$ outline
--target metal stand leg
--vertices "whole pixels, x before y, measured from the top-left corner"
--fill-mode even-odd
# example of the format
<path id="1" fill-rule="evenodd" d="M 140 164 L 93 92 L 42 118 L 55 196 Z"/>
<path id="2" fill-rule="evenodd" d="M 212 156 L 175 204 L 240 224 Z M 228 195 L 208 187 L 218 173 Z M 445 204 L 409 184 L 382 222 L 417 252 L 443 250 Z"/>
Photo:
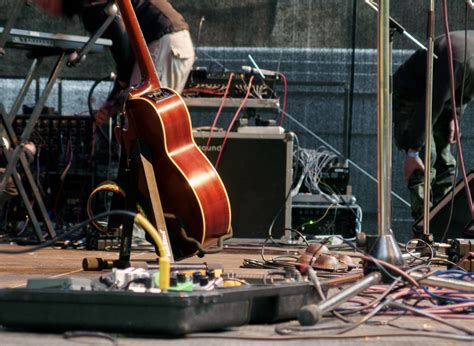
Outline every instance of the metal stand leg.
<path id="1" fill-rule="evenodd" d="M 432 124 L 432 101 L 433 79 L 433 61 L 434 39 L 434 0 L 430 0 L 430 8 L 428 22 L 428 47 L 426 71 L 427 74 L 426 85 L 425 116 L 425 157 L 424 164 L 425 168 L 424 177 L 424 192 L 423 227 L 423 240 L 428 241 L 433 237 L 429 237 L 430 223 L 430 212 L 431 190 L 431 150 L 432 142 L 431 144 Z"/>
<path id="2" fill-rule="evenodd" d="M 376 258 L 400 266 L 404 263 L 401 252 L 391 230 L 391 188 L 392 166 L 392 134 L 391 89 L 390 81 L 391 69 L 391 44 L 389 28 L 389 0 L 379 0 L 378 22 L 377 29 L 378 46 L 377 113 L 377 150 L 378 158 L 377 163 L 378 183 L 378 237 L 370 250 L 371 255 Z M 366 267 L 366 272 L 378 270 L 369 263 Z M 383 276 L 384 281 L 389 281 L 390 278 Z"/>
<path id="3" fill-rule="evenodd" d="M 139 177 L 139 154 L 137 151 L 137 145 L 132 145 L 132 151 L 130 157 L 129 168 L 126 172 L 122 172 L 122 177 L 125 173 L 126 177 L 124 182 L 125 186 L 124 187 L 126 195 L 125 209 L 135 212 L 136 210 L 138 188 L 137 184 Z M 114 266 L 118 268 L 125 268 L 130 265 L 131 247 L 133 232 L 134 220 L 129 217 L 124 219 L 122 227 L 119 257 L 118 261 L 115 261 Z M 123 149 L 122 155 L 126 155 Z"/>
<path id="4" fill-rule="evenodd" d="M 138 182 L 143 169 L 148 190 L 150 194 L 150 198 L 152 213 L 159 232 L 167 251 L 167 255 L 173 263 L 173 254 L 167 232 L 165 220 L 153 169 L 149 159 L 150 154 L 145 144 L 136 139 L 132 146 L 129 165 L 130 169 L 127 173 L 127 178 L 125 182 L 126 204 L 126 210 L 135 211 L 138 197 Z M 133 231 L 133 220 L 127 218 L 123 223 L 121 238 L 120 253 L 119 259 L 114 266 L 121 267 L 128 267 L 130 260 L 132 235 Z"/>
<path id="5" fill-rule="evenodd" d="M 35 233 L 37 237 L 38 241 L 42 242 L 46 240 L 45 239 L 37 218 L 33 210 L 33 209 L 23 185 L 16 171 L 14 171 L 12 177 L 18 190 L 18 192 L 24 203 L 33 226 Z M 3 144 L 2 140 L 1 146 L 4 155 L 8 162 L 10 154 Z"/>
<path id="6" fill-rule="evenodd" d="M 319 304 L 315 304 L 307 305 L 301 308 L 298 314 L 298 320 L 302 326 L 312 326 L 319 322 L 325 313 L 332 311 L 349 299 L 356 296 L 371 286 L 379 283 L 381 279 L 381 273 L 375 272 L 366 276 L 360 280 L 354 283 L 348 288 L 343 290 Z"/>
<path id="7" fill-rule="evenodd" d="M 33 80 L 34 74 L 39 66 L 41 65 L 43 59 L 40 57 L 34 58 L 27 75 L 18 95 L 15 102 L 10 110 L 9 116 L 10 124 L 14 118 L 17 114 L 23 102 L 27 92 L 29 89 Z"/>
<path id="8" fill-rule="evenodd" d="M 24 130 L 20 138 L 20 143 L 15 148 L 13 152 L 12 156 L 2 181 L 0 183 L 0 191 L 4 185 L 7 178 L 11 175 L 20 156 L 24 149 L 24 145 L 28 141 L 36 123 L 41 113 L 45 103 L 50 93 L 59 73 L 59 72 L 63 65 L 65 58 L 65 53 L 63 52 L 60 56 L 54 68 L 46 86 L 38 101 Z"/>
<path id="9" fill-rule="evenodd" d="M 16 166 L 19 160 L 25 173 L 45 224 L 47 231 L 51 238 L 55 238 L 56 234 L 53 228 L 48 214 L 37 186 L 29 168 L 29 165 L 24 153 L 24 146 L 28 141 L 45 103 L 57 78 L 65 59 L 65 53 L 62 53 L 57 62 L 52 72 L 45 88 L 35 107 L 31 116 L 21 136 L 19 142 L 12 126 L 12 122 L 32 81 L 33 75 L 38 64 L 41 60 L 35 59 L 31 65 L 30 70 L 12 109 L 7 119 L 6 114 L 2 111 L 2 119 L 9 138 L 12 145 L 16 145 L 12 154 L 4 150 L 5 156 L 7 160 L 7 165 L 5 173 L 0 183 L 0 192 L 5 188 L 7 179 L 12 175 L 21 196 L 34 227 L 39 241 L 44 241 L 44 237 L 21 181 L 17 176 L 16 171 Z"/>
<path id="10" fill-rule="evenodd" d="M 18 17 L 25 3 L 25 0 L 17 0 L 11 12 L 8 16 L 8 20 L 3 30 L 3 32 L 1 36 L 0 37 L 0 56 L 2 56 L 6 53 L 4 49 L 6 43 L 9 35 L 14 23 Z"/>

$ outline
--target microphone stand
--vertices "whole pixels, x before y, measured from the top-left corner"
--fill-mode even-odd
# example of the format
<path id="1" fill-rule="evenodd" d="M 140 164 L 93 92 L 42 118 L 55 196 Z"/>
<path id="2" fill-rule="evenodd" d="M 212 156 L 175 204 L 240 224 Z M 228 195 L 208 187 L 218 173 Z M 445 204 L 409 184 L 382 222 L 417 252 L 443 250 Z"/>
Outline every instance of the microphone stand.
<path id="1" fill-rule="evenodd" d="M 427 51 L 429 49 L 425 46 L 407 31 L 404 27 L 391 17 L 389 15 L 389 22 L 390 28 L 403 35 L 413 42 L 416 46 L 422 49 Z M 378 12 L 378 5 L 372 2 L 374 1 L 370 0 L 365 0 L 365 3 L 375 11 Z M 437 59 L 437 55 L 433 55 L 435 59 Z"/>
<path id="2" fill-rule="evenodd" d="M 431 141 L 432 135 L 432 102 L 433 80 L 433 72 L 434 28 L 434 0 L 430 0 L 430 8 L 428 14 L 428 46 L 426 68 L 426 86 L 425 109 L 425 138 L 424 179 L 424 195 L 423 232 L 422 239 L 427 242 L 432 243 L 433 238 L 429 236 L 430 224 L 431 179 L 431 149 L 432 145 Z"/>
<path id="3" fill-rule="evenodd" d="M 422 49 L 427 51 L 427 60 L 426 71 L 427 75 L 426 84 L 425 113 L 425 153 L 424 164 L 425 168 L 424 175 L 424 200 L 423 227 L 422 234 L 416 234 L 414 235 L 429 243 L 432 243 L 432 237 L 429 233 L 430 225 L 430 189 L 431 173 L 430 169 L 431 165 L 431 144 L 432 122 L 432 100 L 433 78 L 433 58 L 438 58 L 434 53 L 434 1 L 430 0 L 430 8 L 428 14 L 428 47 L 426 47 L 415 38 L 401 25 L 395 20 L 389 16 L 390 28 L 395 31 L 406 36 L 417 46 Z M 365 0 L 366 4 L 377 12 L 379 7 L 370 0 Z"/>
<path id="4" fill-rule="evenodd" d="M 391 87 L 392 61 L 392 39 L 395 29 L 390 29 L 389 22 L 389 0 L 379 0 L 379 6 L 377 10 L 377 49 L 378 53 L 377 72 L 377 163 L 378 187 L 378 233 L 376 237 L 361 234 L 358 238 L 358 245 L 367 245 L 371 256 L 397 266 L 403 266 L 404 262 L 401 251 L 390 228 L 391 220 L 391 198 L 392 160 L 392 113 L 391 109 L 392 103 Z M 364 274 L 380 270 L 373 262 L 365 261 L 364 266 Z M 393 281 L 390 275 L 382 272 L 382 280 L 387 283 Z"/>

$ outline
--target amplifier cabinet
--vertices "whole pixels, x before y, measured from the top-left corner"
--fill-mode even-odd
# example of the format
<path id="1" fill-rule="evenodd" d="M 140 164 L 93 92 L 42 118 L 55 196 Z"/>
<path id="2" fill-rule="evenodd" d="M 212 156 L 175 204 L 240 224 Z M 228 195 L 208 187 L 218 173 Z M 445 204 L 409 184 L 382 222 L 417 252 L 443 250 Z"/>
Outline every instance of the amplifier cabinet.
<path id="1" fill-rule="evenodd" d="M 289 194 L 292 182 L 293 148 L 294 134 L 290 132 L 281 134 L 273 133 L 246 133 L 230 132 L 221 156 L 217 170 L 226 188 L 231 205 L 232 217 L 232 223 L 234 238 L 253 238 L 264 239 L 268 236 L 269 230 L 275 217 L 277 218 L 272 228 L 272 237 L 279 238 L 283 236 L 286 228 L 291 227 L 291 198 Z M 207 152 L 207 156 L 213 166 L 222 148 L 224 132 L 213 132 Z M 196 143 L 203 152 L 209 137 L 209 132 L 202 132 L 194 131 L 193 135 Z"/>

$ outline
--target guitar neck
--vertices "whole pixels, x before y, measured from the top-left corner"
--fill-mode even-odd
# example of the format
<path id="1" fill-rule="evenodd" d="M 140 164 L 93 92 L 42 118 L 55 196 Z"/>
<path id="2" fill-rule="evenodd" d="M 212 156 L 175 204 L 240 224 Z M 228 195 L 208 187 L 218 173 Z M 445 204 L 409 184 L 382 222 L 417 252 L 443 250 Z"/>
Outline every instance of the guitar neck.
<path id="1" fill-rule="evenodd" d="M 132 5 L 130 0 L 116 0 L 121 13 L 135 56 L 137 62 L 142 76 L 142 83 L 139 88 L 134 91 L 133 94 L 140 94 L 149 90 L 157 89 L 161 87 L 154 65 L 145 40 Z"/>

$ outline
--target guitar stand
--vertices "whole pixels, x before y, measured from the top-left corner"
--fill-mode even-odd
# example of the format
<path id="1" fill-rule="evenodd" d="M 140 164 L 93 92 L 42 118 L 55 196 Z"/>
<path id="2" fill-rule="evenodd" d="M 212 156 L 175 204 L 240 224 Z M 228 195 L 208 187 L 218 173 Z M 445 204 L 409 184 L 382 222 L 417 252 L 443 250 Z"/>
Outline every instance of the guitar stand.
<path id="1" fill-rule="evenodd" d="M 152 166 L 149 160 L 150 154 L 148 146 L 141 139 L 136 139 L 133 143 L 131 147 L 130 157 L 128 159 L 124 149 L 122 149 L 121 160 L 119 170 L 118 181 L 123 183 L 126 197 L 125 202 L 125 209 L 135 212 L 138 199 L 138 183 L 142 167 L 145 174 L 146 182 L 149 193 L 153 215 L 158 231 L 163 240 L 164 245 L 171 262 L 174 262 L 173 253 L 171 247 L 165 222 L 164 215 Z M 126 268 L 130 266 L 131 249 L 132 241 L 134 220 L 130 217 L 123 219 L 120 244 L 119 259 L 112 264 L 118 268 Z"/>
<path id="2" fill-rule="evenodd" d="M 183 222 L 175 215 L 163 212 L 161 201 L 156 182 L 153 167 L 149 160 L 151 153 L 148 146 L 144 144 L 143 140 L 137 139 L 132 145 L 130 156 L 128 159 L 124 149 L 122 150 L 121 159 L 118 176 L 118 181 L 123 187 L 125 191 L 125 209 L 135 213 L 138 199 L 138 183 L 142 167 L 144 173 L 147 186 L 149 192 L 150 208 L 158 230 L 163 241 L 168 256 L 173 264 L 174 260 L 173 253 L 165 219 L 171 220 L 177 224 L 179 229 L 179 236 L 186 241 L 194 244 L 198 250 L 198 256 L 203 258 L 204 254 L 216 253 L 222 251 L 224 241 L 232 237 L 233 233 L 231 228 L 228 234 L 219 238 L 216 247 L 211 249 L 203 249 L 201 243 L 187 235 Z M 122 269 L 130 266 L 131 250 L 134 220 L 129 217 L 120 220 L 109 219 L 109 228 L 116 228 L 122 225 L 120 240 L 119 260 L 113 261 L 113 267 Z M 120 208 L 117 202 L 113 200 L 111 209 L 118 209 Z"/>

